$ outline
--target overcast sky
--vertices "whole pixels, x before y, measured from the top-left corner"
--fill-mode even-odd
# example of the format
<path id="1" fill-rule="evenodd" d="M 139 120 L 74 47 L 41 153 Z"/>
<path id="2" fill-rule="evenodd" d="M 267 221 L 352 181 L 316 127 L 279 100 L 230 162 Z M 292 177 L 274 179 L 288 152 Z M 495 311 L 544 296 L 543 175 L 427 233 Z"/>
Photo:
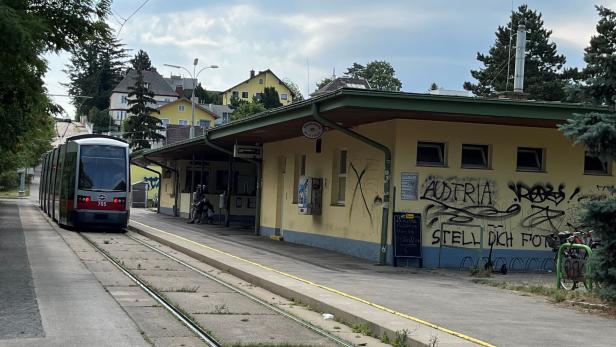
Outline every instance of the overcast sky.
<path id="1" fill-rule="evenodd" d="M 340 76 L 354 61 L 363 64 L 373 60 L 385 60 L 391 63 L 403 85 L 403 92 L 425 92 L 433 81 L 443 88 L 461 90 L 463 82 L 471 79 L 469 70 L 478 67 L 476 52 L 486 52 L 494 42 L 496 27 L 507 24 L 512 4 L 511 0 L 389 0 L 373 1 L 351 0 L 270 1 L 264 0 L 186 1 L 149 0 L 120 30 L 120 24 L 142 4 L 144 0 L 116 0 L 112 7 L 114 15 L 109 18 L 110 25 L 115 28 L 119 38 L 133 53 L 140 49 L 147 51 L 155 67 L 165 76 L 180 72 L 162 65 L 166 63 L 190 67 L 194 58 L 199 57 L 199 66 L 217 64 L 221 68 L 205 70 L 198 78 L 210 90 L 223 90 L 248 78 L 250 69 L 259 70 L 270 69 L 281 78 L 289 78 L 297 84 L 305 95 L 315 90 L 315 83 L 335 72 Z M 598 18 L 594 5 L 598 3 L 616 10 L 616 0 L 543 0 L 515 1 L 514 6 L 526 3 L 532 8 L 541 12 L 547 28 L 553 31 L 552 38 L 561 53 L 567 56 L 567 67 L 583 66 L 583 51 L 594 32 Z M 62 71 L 70 58 L 67 54 L 46 56 L 51 67 L 45 79 L 49 94 L 66 94 L 66 89 L 60 85 L 68 80 Z M 73 116 L 68 98 L 54 97 Z"/>

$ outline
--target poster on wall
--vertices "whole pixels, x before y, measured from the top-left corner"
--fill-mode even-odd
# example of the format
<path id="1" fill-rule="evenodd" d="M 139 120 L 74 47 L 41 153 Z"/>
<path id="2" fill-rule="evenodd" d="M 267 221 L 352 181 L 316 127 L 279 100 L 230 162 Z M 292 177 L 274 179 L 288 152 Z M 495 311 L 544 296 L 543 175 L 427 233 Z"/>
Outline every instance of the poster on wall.
<path id="1" fill-rule="evenodd" d="M 414 173 L 402 172 L 401 175 L 401 184 L 400 188 L 401 200 L 418 200 L 418 174 Z"/>

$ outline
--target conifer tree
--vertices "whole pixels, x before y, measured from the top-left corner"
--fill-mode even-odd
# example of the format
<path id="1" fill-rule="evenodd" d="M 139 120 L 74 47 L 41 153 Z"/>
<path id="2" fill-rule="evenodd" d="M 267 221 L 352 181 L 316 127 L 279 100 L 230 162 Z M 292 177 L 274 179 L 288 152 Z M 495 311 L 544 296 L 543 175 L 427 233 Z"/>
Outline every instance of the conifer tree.
<path id="1" fill-rule="evenodd" d="M 154 97 L 154 93 L 150 91 L 144 80 L 143 70 L 138 69 L 137 76 L 134 86 L 129 87 L 128 102 L 129 107 L 128 112 L 129 116 L 126 122 L 123 137 L 128 140 L 131 148 L 137 150 L 151 148 L 151 142 L 158 142 L 166 137 L 157 131 L 164 130 L 159 119 L 151 114 L 160 112 L 158 110 L 149 106 L 156 103 Z"/>
<path id="2" fill-rule="evenodd" d="M 130 60 L 131 66 L 132 64 L 133 69 L 138 70 L 136 69 L 142 70 L 151 71 L 152 69 L 151 61 L 148 54 L 144 51 L 140 49 L 137 53 L 134 58 Z"/>
<path id="3" fill-rule="evenodd" d="M 465 82 L 463 88 L 479 96 L 495 96 L 497 92 L 512 91 L 513 85 L 515 54 L 515 35 L 519 24 L 524 24 L 527 32 L 524 84 L 524 92 L 529 93 L 529 99 L 555 101 L 563 100 L 566 96 L 564 89 L 568 82 L 575 78 L 575 70 L 564 69 L 566 59 L 564 55 L 558 54 L 556 44 L 550 41 L 552 31 L 545 28 L 541 13 L 529 9 L 527 5 L 522 5 L 511 15 L 509 23 L 504 26 L 498 26 L 496 33 L 496 41 L 487 54 L 477 53 L 477 60 L 483 64 L 483 68 L 471 71 L 472 76 L 478 83 Z M 510 36 L 512 41 L 511 51 L 509 48 Z"/>
<path id="4" fill-rule="evenodd" d="M 598 34 L 592 37 L 590 44 L 585 50 L 585 60 L 588 64 L 584 71 L 587 78 L 584 89 L 596 104 L 609 106 L 610 112 L 601 113 L 577 114 L 566 124 L 560 127 L 564 134 L 585 147 L 590 154 L 609 162 L 616 160 L 616 114 L 613 109 L 616 104 L 616 39 L 616 13 L 604 7 L 597 7 L 600 19 L 596 27 Z M 616 302 L 616 224 L 616 189 L 611 189 L 607 195 L 598 196 L 586 203 L 581 213 L 583 223 L 592 227 L 596 236 L 601 239 L 602 245 L 593 252 L 591 277 L 596 281 L 602 284 L 599 289 L 599 294 L 606 299 Z"/>

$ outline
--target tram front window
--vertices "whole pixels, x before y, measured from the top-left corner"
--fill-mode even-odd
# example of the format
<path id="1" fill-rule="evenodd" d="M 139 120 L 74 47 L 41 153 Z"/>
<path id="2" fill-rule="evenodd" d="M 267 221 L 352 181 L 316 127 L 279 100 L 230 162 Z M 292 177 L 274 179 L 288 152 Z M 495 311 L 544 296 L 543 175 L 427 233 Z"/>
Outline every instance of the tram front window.
<path id="1" fill-rule="evenodd" d="M 79 174 L 78 188 L 82 190 L 103 191 L 126 191 L 127 187 L 126 148 L 120 147 L 101 145 L 82 145 L 80 151 Z"/>

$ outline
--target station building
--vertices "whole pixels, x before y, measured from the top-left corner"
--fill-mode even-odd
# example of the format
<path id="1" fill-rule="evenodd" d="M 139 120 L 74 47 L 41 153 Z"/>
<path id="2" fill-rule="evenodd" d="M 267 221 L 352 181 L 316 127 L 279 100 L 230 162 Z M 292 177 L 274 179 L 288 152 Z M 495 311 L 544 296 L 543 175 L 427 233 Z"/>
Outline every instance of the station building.
<path id="1" fill-rule="evenodd" d="M 575 113 L 608 112 L 607 108 L 596 108 L 576 104 L 405 93 L 345 88 L 208 130 L 203 136 L 156 149 L 133 153 L 132 162 L 139 165 L 160 165 L 162 169 L 160 190 L 161 212 L 184 217 L 189 211 L 191 189 L 197 184 L 205 184 L 216 207 L 220 192 L 230 192 L 225 211 L 232 221 L 253 225 L 256 233 L 290 242 L 316 246 L 383 263 L 415 266 L 460 268 L 481 265 L 492 252 L 493 263 L 506 265 L 512 270 L 550 270 L 553 254 L 546 241 L 546 235 L 578 226 L 577 213 L 582 203 L 594 197 L 608 194 L 616 184 L 612 171 L 613 164 L 586 155 L 585 149 L 566 139 L 557 128 Z M 233 149 L 238 146 L 258 146 L 263 150 L 261 159 L 233 159 Z"/>

